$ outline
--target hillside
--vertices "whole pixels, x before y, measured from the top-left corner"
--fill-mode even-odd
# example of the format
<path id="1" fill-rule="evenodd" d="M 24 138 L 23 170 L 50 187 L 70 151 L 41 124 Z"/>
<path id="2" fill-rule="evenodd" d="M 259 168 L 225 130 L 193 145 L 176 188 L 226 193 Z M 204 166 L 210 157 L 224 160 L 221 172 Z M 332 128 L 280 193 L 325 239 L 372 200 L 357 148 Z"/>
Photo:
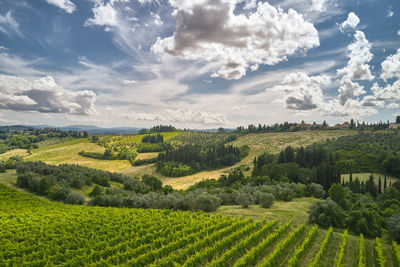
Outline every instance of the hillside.
<path id="1" fill-rule="evenodd" d="M 170 185 L 174 188 L 179 189 L 184 189 L 204 179 L 216 178 L 232 169 L 247 166 L 251 167 L 254 157 L 266 152 L 271 153 L 278 153 L 288 145 L 295 146 L 305 146 L 317 142 L 322 142 L 331 139 L 356 133 L 356 131 L 346 130 L 316 130 L 314 131 L 284 132 L 280 133 L 256 133 L 239 136 L 236 140 L 227 144 L 232 144 L 237 147 L 248 145 L 250 149 L 249 155 L 239 162 L 232 166 L 214 170 L 201 171 L 194 174 L 183 177 L 171 178 L 166 177 L 157 172 L 155 164 L 148 164 L 140 166 L 133 166 L 126 160 L 101 160 L 82 156 L 78 154 L 80 151 L 91 152 L 104 153 L 105 148 L 84 138 L 69 141 L 59 144 L 41 147 L 37 149 L 31 149 L 30 156 L 24 149 L 12 150 L 0 155 L 0 159 L 3 160 L 16 155 L 22 156 L 25 160 L 36 161 L 41 161 L 51 164 L 59 165 L 63 163 L 76 164 L 88 167 L 115 172 L 119 172 L 134 176 L 141 176 L 144 174 L 150 174 L 162 179 L 165 185 Z M 138 144 L 144 135 L 107 135 L 101 136 L 101 140 L 108 146 L 122 146 Z M 176 142 L 174 137 L 180 136 L 179 132 L 171 132 L 169 133 L 163 133 L 166 141 Z M 139 153 L 136 159 L 145 159 L 156 157 L 158 153 L 155 152 L 151 153 Z M 215 134 L 209 133 L 208 135 L 212 136 Z"/>
<path id="2" fill-rule="evenodd" d="M 0 184 L 0 214 L 2 218 L 0 222 L 0 261 L 4 266 L 39 265 L 60 265 L 64 266 L 93 265 L 169 266 L 173 265 L 198 266 L 305 266 L 312 262 L 322 266 L 331 266 L 341 261 L 344 266 L 354 266 L 360 261 L 367 266 L 374 266 L 376 260 L 386 260 L 385 266 L 395 266 L 390 246 L 384 243 L 377 247 L 374 240 L 365 239 L 365 243 L 360 243 L 358 238 L 303 225 L 280 224 L 276 221 L 255 220 L 212 215 L 199 212 L 186 212 L 166 210 L 140 209 L 127 209 L 75 206 L 41 200 L 29 194 L 18 192 Z M 373 253 L 374 245 L 378 254 Z"/>

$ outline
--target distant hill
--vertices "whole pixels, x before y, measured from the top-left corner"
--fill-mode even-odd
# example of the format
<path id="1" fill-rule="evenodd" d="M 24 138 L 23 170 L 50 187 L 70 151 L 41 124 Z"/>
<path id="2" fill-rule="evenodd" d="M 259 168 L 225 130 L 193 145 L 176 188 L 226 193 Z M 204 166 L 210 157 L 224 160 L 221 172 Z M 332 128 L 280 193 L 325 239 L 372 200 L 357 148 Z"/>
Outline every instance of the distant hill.
<path id="1" fill-rule="evenodd" d="M 3 130 L 25 130 L 34 128 L 37 129 L 52 128 L 56 128 L 65 131 L 85 131 L 89 133 L 90 134 L 129 134 L 136 133 L 143 128 L 133 127 L 123 127 L 103 128 L 99 127 L 90 125 L 74 125 L 59 127 L 57 127 L 49 125 L 11 125 L 9 126 L 0 126 L 0 131 Z"/>

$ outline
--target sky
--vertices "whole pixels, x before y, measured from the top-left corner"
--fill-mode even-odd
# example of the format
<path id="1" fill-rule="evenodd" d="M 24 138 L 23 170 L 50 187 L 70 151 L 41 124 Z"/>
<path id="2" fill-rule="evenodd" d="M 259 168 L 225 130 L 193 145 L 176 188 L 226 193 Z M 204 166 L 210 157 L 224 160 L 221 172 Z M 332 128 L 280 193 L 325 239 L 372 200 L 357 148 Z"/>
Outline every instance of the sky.
<path id="1" fill-rule="evenodd" d="M 325 120 L 330 124 L 339 123 L 353 118 L 362 122 L 393 121 L 400 112 L 400 1 L 394 0 L 172 0 L 0 0 L 0 124 L 50 125 L 54 126 L 79 125 L 94 125 L 102 127 L 149 127 L 160 124 L 170 124 L 182 128 L 200 128 L 235 127 L 241 125 L 307 121 L 320 123 Z"/>

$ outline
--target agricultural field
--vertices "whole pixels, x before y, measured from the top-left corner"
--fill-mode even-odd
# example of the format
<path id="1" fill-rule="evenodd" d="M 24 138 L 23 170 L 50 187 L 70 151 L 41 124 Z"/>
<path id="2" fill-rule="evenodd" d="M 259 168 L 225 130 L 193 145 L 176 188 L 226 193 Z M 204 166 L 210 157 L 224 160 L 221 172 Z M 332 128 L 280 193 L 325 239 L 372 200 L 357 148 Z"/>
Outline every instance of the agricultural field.
<path id="1" fill-rule="evenodd" d="M 360 243 L 360 237 L 320 229 L 316 226 L 307 226 L 302 223 L 281 223 L 268 217 L 261 220 L 193 212 L 146 209 L 129 209 L 75 206 L 43 200 L 0 184 L 0 243 L 0 261 L 2 266 L 45 265 L 79 266 L 90 265 L 171 266 L 179 265 L 186 266 L 357 266 L 359 262 L 367 266 L 379 266 L 374 263 L 385 261 L 385 266 L 395 266 L 393 252 L 399 249 L 395 243 L 389 244 L 379 239 L 375 240 L 363 239 Z"/>
<path id="2" fill-rule="evenodd" d="M 371 173 L 354 173 L 352 174 L 353 180 L 356 178 L 357 178 L 361 181 L 359 182 L 364 182 L 368 181 L 369 177 L 370 177 Z M 380 177 L 381 179 L 382 184 L 382 188 L 383 190 L 383 185 L 385 174 L 373 173 L 374 181 L 377 185 Z M 386 176 L 387 180 L 387 185 L 389 185 L 390 181 L 392 184 L 399 180 L 399 179 L 394 177 L 388 176 Z M 350 174 L 342 174 L 341 177 L 343 181 L 343 178 L 346 183 L 347 181 L 348 183 Z"/>
<path id="3" fill-rule="evenodd" d="M 128 160 L 101 160 L 84 157 L 78 154 L 80 151 L 104 153 L 105 148 L 90 142 L 86 139 L 77 139 L 63 143 L 31 150 L 31 155 L 24 157 L 24 160 L 31 161 L 42 161 L 48 164 L 58 165 L 63 163 L 74 164 L 78 164 L 83 166 L 116 172 L 121 172 L 132 167 Z"/>
<path id="4" fill-rule="evenodd" d="M 263 208 L 259 205 L 251 205 L 247 208 L 244 208 L 239 205 L 229 206 L 222 206 L 218 208 L 215 214 L 235 216 L 249 216 L 255 219 L 261 219 L 265 218 L 272 219 L 276 219 L 281 222 L 286 222 L 290 221 L 294 224 L 299 225 L 297 224 L 307 223 L 308 218 L 308 214 L 307 212 L 313 202 L 318 200 L 314 198 L 302 197 L 304 198 L 296 198 L 290 201 L 274 201 L 271 207 L 267 209 Z"/>

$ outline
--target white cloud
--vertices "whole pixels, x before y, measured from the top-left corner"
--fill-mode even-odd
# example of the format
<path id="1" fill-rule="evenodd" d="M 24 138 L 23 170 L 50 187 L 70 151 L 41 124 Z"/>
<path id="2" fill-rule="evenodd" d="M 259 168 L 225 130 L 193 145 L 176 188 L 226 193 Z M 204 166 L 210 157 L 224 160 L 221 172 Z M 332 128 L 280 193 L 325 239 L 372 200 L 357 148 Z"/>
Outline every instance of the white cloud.
<path id="1" fill-rule="evenodd" d="M 387 79 L 394 78 L 400 78 L 400 49 L 399 47 L 396 54 L 388 56 L 385 61 L 381 62 L 382 70 L 380 78 L 381 77 L 385 82 Z"/>
<path id="2" fill-rule="evenodd" d="M 392 9 L 392 6 L 389 6 L 387 12 L 387 17 L 393 17 L 394 13 Z"/>
<path id="3" fill-rule="evenodd" d="M 387 108 L 394 109 L 395 108 L 399 108 L 400 107 L 399 103 L 391 103 L 387 105 Z"/>
<path id="4" fill-rule="evenodd" d="M 397 33 L 400 37 L 400 29 Z"/>
<path id="5" fill-rule="evenodd" d="M 76 92 L 65 89 L 57 85 L 51 76 L 44 77 L 37 80 L 30 81 L 20 77 L 0 74 L 0 108 L 19 111 L 34 111 L 46 113 L 66 113 L 78 115 L 87 115 L 96 113 L 94 105 L 96 95 L 94 92 L 85 90 Z"/>
<path id="6" fill-rule="evenodd" d="M 354 42 L 348 46 L 347 51 L 347 56 L 349 59 L 347 66 L 341 69 L 338 69 L 337 72 L 339 75 L 345 75 L 352 80 L 371 80 L 375 77 L 371 74 L 370 67 L 367 63 L 371 61 L 373 57 L 372 53 L 370 51 L 371 45 L 366 38 L 362 31 L 357 31 L 354 35 Z"/>
<path id="7" fill-rule="evenodd" d="M 343 76 L 340 83 L 339 94 L 339 100 L 341 104 L 341 105 L 345 105 L 349 99 L 354 98 L 352 97 L 357 96 L 367 93 L 364 91 L 364 87 L 355 82 L 352 82 L 350 78 L 346 76 Z"/>
<path id="8" fill-rule="evenodd" d="M 103 26 L 116 26 L 117 24 L 117 13 L 113 6 L 111 2 L 105 3 L 100 0 L 96 0 L 95 5 L 92 9 L 94 16 L 93 18 L 90 18 L 85 21 L 84 25 L 87 26 L 96 26 L 94 25 Z"/>
<path id="9" fill-rule="evenodd" d="M 179 109 L 175 110 L 167 109 L 168 116 L 168 120 L 172 122 L 190 123 L 203 124 L 207 124 L 224 125 L 228 123 L 228 121 L 224 114 L 220 113 L 216 113 L 204 111 L 200 111 L 184 110 Z"/>
<path id="10" fill-rule="evenodd" d="M 124 85 L 128 85 L 137 84 L 137 81 L 133 80 L 124 80 L 123 83 Z"/>
<path id="11" fill-rule="evenodd" d="M 166 120 L 159 114 L 155 113 L 139 113 L 133 112 L 127 116 L 129 117 L 127 118 L 135 120 L 152 121 L 162 121 Z"/>
<path id="12" fill-rule="evenodd" d="M 377 83 L 374 84 L 371 89 L 373 93 L 375 98 L 378 100 L 400 100 L 400 80 L 396 80 L 392 85 L 388 84 L 384 87 L 380 87 Z"/>
<path id="13" fill-rule="evenodd" d="M 286 76 L 283 81 L 282 84 L 274 87 L 271 89 L 278 91 L 285 99 L 287 109 L 302 110 L 310 110 L 318 108 L 323 102 L 323 93 L 321 89 L 321 85 L 327 85 L 330 83 L 330 79 L 327 75 L 317 76 L 312 76 L 310 77 L 306 74 L 302 72 L 292 73 Z"/>
<path id="14" fill-rule="evenodd" d="M 350 12 L 348 15 L 347 19 L 341 25 L 341 30 L 343 30 L 347 28 L 352 28 L 354 29 L 359 24 L 360 20 L 358 17 L 354 12 Z"/>
<path id="15" fill-rule="evenodd" d="M 282 61 L 287 60 L 287 56 L 291 55 L 298 51 L 304 51 L 319 46 L 318 33 L 312 23 L 305 21 L 302 15 L 290 8 L 287 14 L 281 9 L 277 9 L 266 2 L 259 2 L 256 10 L 247 15 L 241 14 L 235 14 L 236 1 L 220 0 L 212 1 L 200 0 L 196 1 L 176 0 L 170 0 L 171 5 L 176 8 L 173 13 L 176 20 L 176 30 L 173 36 L 162 39 L 158 38 L 157 42 L 152 46 L 152 51 L 159 54 L 166 52 L 172 55 L 191 60 L 198 60 L 217 63 L 215 71 L 212 76 L 228 79 L 238 79 L 245 75 L 248 68 L 260 64 L 274 65 Z"/>
<path id="16" fill-rule="evenodd" d="M 315 11 L 316 11 L 320 12 L 325 11 L 325 4 L 326 0 L 312 0 L 312 5 L 310 10 Z"/>
<path id="17" fill-rule="evenodd" d="M 8 11 L 5 15 L 1 15 L 0 13 L 0 32 L 2 32 L 8 35 L 11 35 L 12 31 L 21 37 L 23 36 L 19 30 L 19 24 L 18 24 L 13 16 L 11 11 Z"/>
<path id="18" fill-rule="evenodd" d="M 46 0 L 48 3 L 56 6 L 62 9 L 66 12 L 70 14 L 74 12 L 76 10 L 76 6 L 72 1 L 68 0 Z"/>
<path id="19" fill-rule="evenodd" d="M 353 99 L 349 99 L 344 106 L 340 104 L 338 99 L 334 99 L 328 102 L 327 102 L 325 106 L 323 107 L 322 112 L 325 116 L 329 116 L 349 118 L 353 118 L 357 119 L 365 116 L 369 116 L 379 113 L 376 109 L 370 106 L 364 106 L 362 102 Z"/>

